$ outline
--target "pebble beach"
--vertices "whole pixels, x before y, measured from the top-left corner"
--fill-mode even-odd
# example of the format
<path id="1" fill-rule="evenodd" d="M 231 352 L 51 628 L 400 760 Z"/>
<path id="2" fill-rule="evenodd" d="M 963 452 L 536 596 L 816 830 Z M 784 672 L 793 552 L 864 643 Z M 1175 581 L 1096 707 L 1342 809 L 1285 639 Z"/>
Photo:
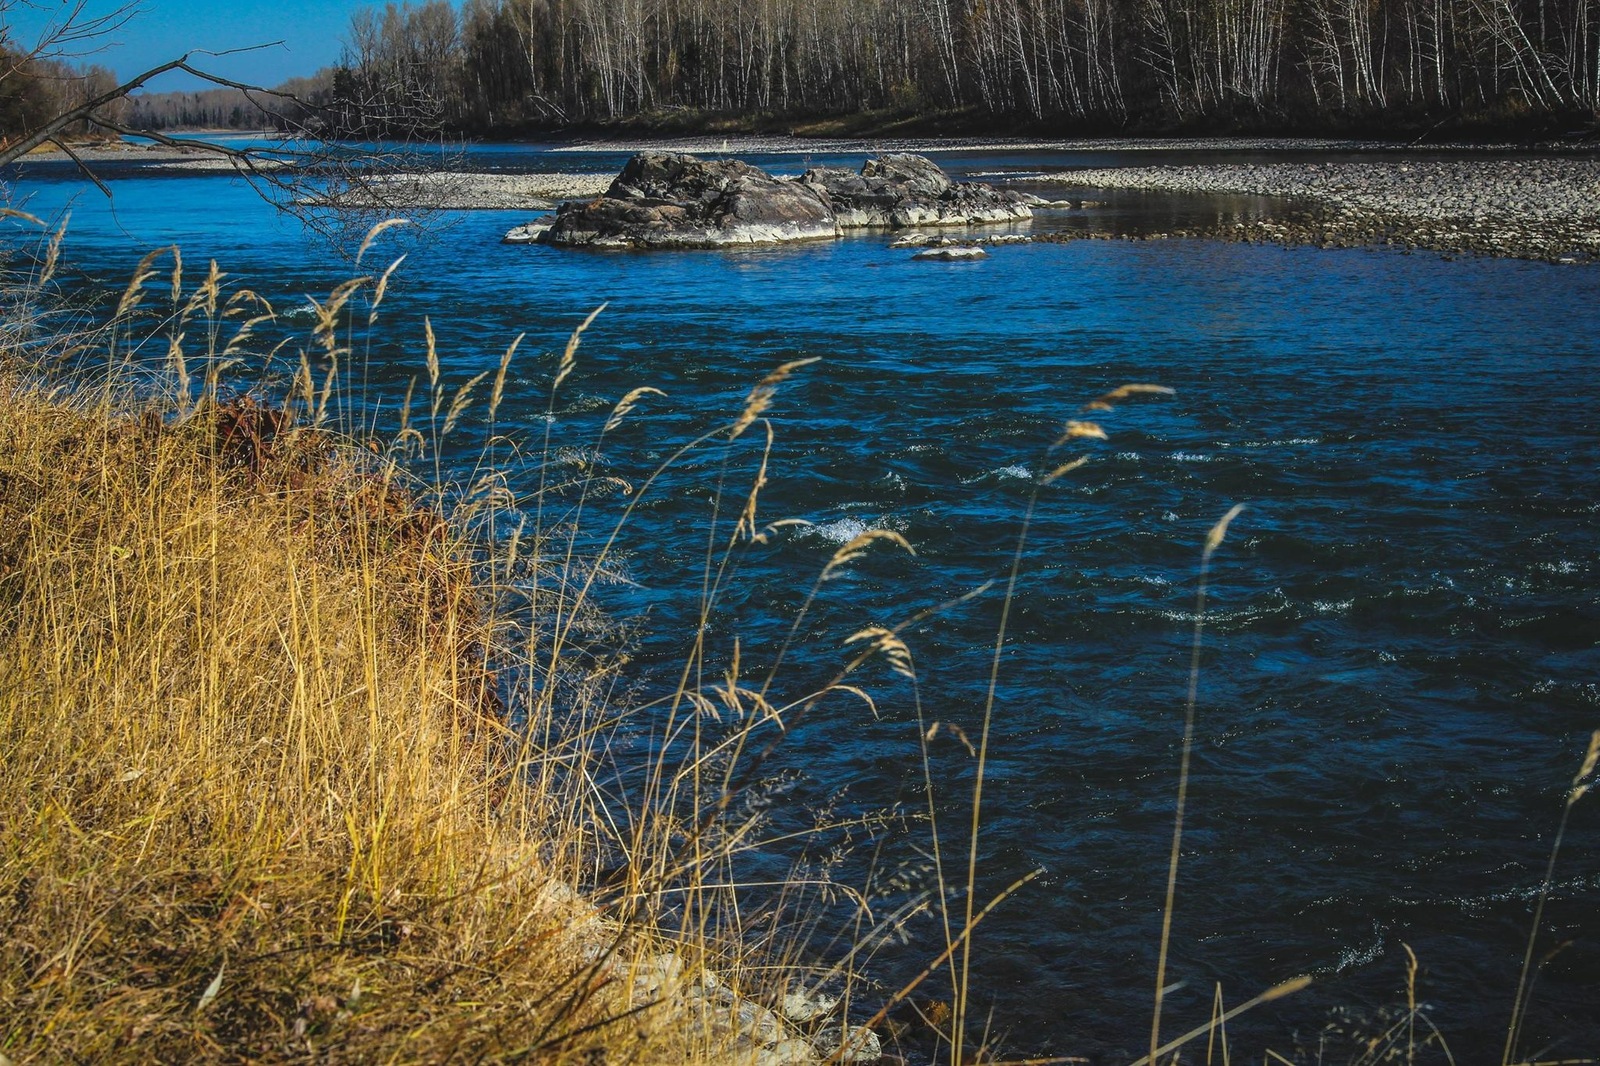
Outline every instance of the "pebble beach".
<path id="1" fill-rule="evenodd" d="M 1265 196 L 1284 200 L 1284 207 L 1262 218 L 1221 222 L 1214 228 L 1166 235 L 1261 241 L 1340 247 L 1390 245 L 1442 252 L 1577 262 L 1600 260 L 1600 160 L 1558 158 L 1491 158 L 1443 161 L 1228 164 L 1092 169 L 1065 172 L 1042 179 L 1054 185 L 1101 190 L 1137 190 Z"/>

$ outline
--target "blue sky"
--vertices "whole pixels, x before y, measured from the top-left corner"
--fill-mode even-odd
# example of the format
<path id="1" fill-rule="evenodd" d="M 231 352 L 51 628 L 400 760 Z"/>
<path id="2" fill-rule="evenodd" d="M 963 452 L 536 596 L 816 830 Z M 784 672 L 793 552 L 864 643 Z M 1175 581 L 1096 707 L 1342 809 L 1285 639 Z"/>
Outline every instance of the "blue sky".
<path id="1" fill-rule="evenodd" d="M 362 6 L 381 6 L 381 0 L 142 0 L 133 19 L 113 34 L 104 50 L 73 60 L 107 65 L 125 78 L 194 49 L 220 51 L 282 41 L 281 45 L 243 54 L 217 58 L 193 56 L 191 64 L 237 80 L 272 86 L 287 78 L 311 73 L 338 60 L 351 12 Z M 63 18 L 73 5 L 55 0 L 23 0 L 8 12 L 11 38 L 24 47 L 31 45 L 49 22 Z M 150 91 L 204 87 L 184 75 L 170 75 L 147 86 Z M 88 0 L 84 15 L 89 17 L 113 11 L 117 5 L 109 0 Z"/>

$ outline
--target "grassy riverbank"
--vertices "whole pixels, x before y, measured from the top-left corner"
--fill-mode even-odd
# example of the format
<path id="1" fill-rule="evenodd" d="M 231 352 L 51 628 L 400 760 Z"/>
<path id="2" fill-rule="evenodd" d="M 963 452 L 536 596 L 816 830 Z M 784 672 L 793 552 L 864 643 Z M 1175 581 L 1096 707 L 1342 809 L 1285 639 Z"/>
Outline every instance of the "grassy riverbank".
<path id="1" fill-rule="evenodd" d="M 781 1002 L 789 970 L 749 971 L 755 953 L 702 913 L 670 930 L 641 899 L 655 886 L 637 871 L 669 862 L 670 812 L 629 814 L 628 869 L 592 901 L 573 891 L 613 849 L 597 844 L 592 766 L 607 665 L 576 646 L 581 608 L 566 598 L 539 617 L 556 619 L 576 650 L 548 662 L 539 698 L 517 698 L 534 654 L 508 591 L 518 567 L 403 473 L 396 448 L 330 426 L 340 400 L 300 377 L 285 399 L 267 405 L 219 386 L 216 369 L 265 321 L 250 298 L 228 297 L 215 270 L 189 289 L 175 264 L 170 304 L 143 320 L 136 309 L 152 273 L 148 257 L 109 326 L 83 336 L 47 317 L 29 330 L 26 299 L 17 299 L 0 365 L 0 811 L 0 1061 L 206 1061 L 749 1061 L 794 1033 L 752 997 Z M 339 304 L 374 286 L 370 277 L 335 291 L 310 346 L 337 365 Z M 38 375 L 38 354 L 56 345 L 92 353 L 87 376 Z M 168 351 L 164 366 L 128 369 L 142 343 Z M 150 321 L 166 324 L 164 336 L 135 331 Z"/>
<path id="2" fill-rule="evenodd" d="M 603 1025 L 630 1008 L 623 981 L 601 959 L 610 945 L 563 884 L 554 794 L 513 786 L 485 652 L 495 636 L 463 544 L 387 472 L 367 468 L 328 435 L 271 436 L 271 415 L 249 405 L 195 411 L 180 421 L 91 399 L 55 397 L 11 378 L 0 387 L 0 739 L 7 758 L 0 871 L 6 932 L 0 943 L 1 1050 L 12 1060 L 172 1061 L 297 1059 L 435 1061 L 542 1049 L 561 1061 L 601 1044 L 644 1058 L 675 1058 L 687 1034 L 646 1024 Z M 623 944 L 611 956 L 624 969 L 638 946 Z"/>

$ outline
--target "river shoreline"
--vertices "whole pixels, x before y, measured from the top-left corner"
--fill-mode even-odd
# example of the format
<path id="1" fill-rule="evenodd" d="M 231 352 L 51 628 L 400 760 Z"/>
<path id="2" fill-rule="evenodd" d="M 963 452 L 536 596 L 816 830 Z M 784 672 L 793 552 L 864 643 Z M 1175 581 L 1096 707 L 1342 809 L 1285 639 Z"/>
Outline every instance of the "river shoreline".
<path id="1" fill-rule="evenodd" d="M 1191 165 L 1080 170 L 1040 179 L 1052 185 L 1084 189 L 1267 196 L 1286 201 L 1287 209 L 1262 218 L 1221 220 L 1214 226 L 1165 235 L 1336 247 L 1384 245 L 1441 252 L 1568 262 L 1600 261 L 1600 161 L 1590 159 L 1494 158 L 1465 161 L 1354 162 Z"/>
<path id="2" fill-rule="evenodd" d="M 1259 138 L 997 139 L 903 139 L 705 136 L 578 141 L 553 150 L 579 164 L 564 172 L 535 174 L 474 171 L 383 175 L 322 202 L 302 201 L 302 206 L 377 209 L 548 211 L 564 200 L 587 199 L 604 193 L 613 175 L 583 171 L 579 158 L 651 149 L 704 155 L 793 154 L 798 162 L 812 154 L 908 151 L 941 154 L 968 151 L 1168 153 L 1183 152 L 1327 154 L 1324 161 L 1214 162 L 1082 169 L 1012 178 L 1015 183 L 1059 189 L 1267 197 L 1281 204 L 1251 219 L 1219 214 L 1215 223 L 1157 233 L 1132 233 L 1092 223 L 1084 230 L 1035 234 L 1035 240 L 1177 237 L 1332 247 L 1378 246 L 1568 263 L 1600 261 L 1600 161 L 1590 152 L 1560 151 L 1532 154 L 1508 145 L 1456 144 L 1419 148 L 1383 140 Z M 74 148 L 84 163 L 133 163 L 165 171 L 233 174 L 234 162 L 198 148 L 124 144 Z M 55 152 L 33 154 L 21 163 L 65 160 Z M 984 177 L 1004 181 L 1004 173 Z"/>

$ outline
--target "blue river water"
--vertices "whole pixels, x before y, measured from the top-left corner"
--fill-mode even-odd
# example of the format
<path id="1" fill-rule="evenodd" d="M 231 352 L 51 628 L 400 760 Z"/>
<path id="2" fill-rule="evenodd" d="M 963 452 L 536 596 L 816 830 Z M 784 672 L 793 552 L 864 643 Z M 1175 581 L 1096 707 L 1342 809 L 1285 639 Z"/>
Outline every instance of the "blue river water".
<path id="1" fill-rule="evenodd" d="M 735 414 L 751 386 L 776 364 L 817 356 L 779 389 L 770 411 L 775 442 L 760 519 L 805 519 L 749 552 L 709 631 L 722 653 L 738 633 L 747 677 L 759 677 L 828 555 L 865 529 L 896 531 L 917 556 L 882 547 L 823 587 L 784 675 L 796 695 L 829 676 L 851 631 L 899 622 L 1005 576 L 1037 476 L 1080 452 L 1091 462 L 1040 492 L 1022 555 L 998 684 L 981 842 L 980 902 L 1030 870 L 1044 871 L 978 928 L 973 976 L 981 1015 L 1015 1053 L 1137 1058 L 1148 1031 L 1202 541 L 1229 506 L 1246 504 L 1213 560 L 1165 1032 L 1205 1023 L 1219 982 L 1229 1006 L 1300 973 L 1315 983 L 1229 1024 L 1236 1049 L 1345 1061 L 1328 1025 L 1376 1033 L 1382 1009 L 1405 1005 L 1406 944 L 1421 962 L 1418 994 L 1460 1063 L 1497 1061 L 1552 837 L 1600 703 L 1600 269 L 1526 262 L 1166 240 L 996 246 L 982 263 L 916 263 L 881 234 L 795 247 L 728 252 L 596 254 L 497 243 L 527 213 L 469 212 L 433 238 L 409 243 L 367 358 L 367 390 L 391 405 L 423 366 L 423 315 L 436 329 L 444 378 L 455 385 L 494 367 L 513 336 L 528 333 L 499 411 L 499 430 L 577 447 L 591 442 L 611 403 L 635 385 L 662 389 L 605 443 L 600 469 L 638 483 L 673 445 Z M 238 283 L 268 295 L 293 323 L 354 266 L 232 177 L 119 170 L 110 202 L 62 168 L 40 167 L 12 186 L 15 202 L 38 214 L 74 213 L 62 253 L 70 281 L 120 287 L 144 251 L 178 242 L 191 272 L 212 258 Z M 640 621 L 633 667 L 641 687 L 681 658 L 701 592 L 711 499 L 725 476 L 724 537 L 761 453 L 757 431 L 735 448 L 691 455 L 637 509 L 607 608 Z M 861 671 L 879 711 L 829 702 L 804 723 L 775 761 L 793 805 L 916 812 L 925 806 L 911 688 L 879 665 Z M 1600 795 L 1575 804 L 1546 910 L 1523 1052 L 1547 1059 L 1600 1056 Z M 956 724 L 976 742 L 1002 596 L 997 587 L 908 628 L 926 718 Z M 926 826 L 910 826 L 844 860 L 839 877 L 872 875 L 887 900 L 926 882 Z M 1152 161 L 1151 153 L 976 149 L 934 157 L 959 175 Z M 931 743 L 946 853 L 961 853 L 974 762 L 947 729 Z M 1176 391 L 1096 416 L 1109 439 L 1049 453 L 1062 424 L 1095 396 L 1124 382 L 1157 382 Z M 626 155 L 500 146 L 472 150 L 472 165 L 510 170 L 613 170 Z M 942 945 L 926 917 L 879 945 L 867 970 L 887 985 L 916 972 Z M 1129 224 L 1269 206 L 1147 197 L 1116 201 Z M 554 357 L 570 330 L 604 300 L 549 424 L 545 417 Z M 475 460 L 488 430 L 469 416 L 450 461 Z M 750 154 L 752 162 L 794 171 L 797 154 Z M 844 149 L 809 161 L 860 162 Z"/>

